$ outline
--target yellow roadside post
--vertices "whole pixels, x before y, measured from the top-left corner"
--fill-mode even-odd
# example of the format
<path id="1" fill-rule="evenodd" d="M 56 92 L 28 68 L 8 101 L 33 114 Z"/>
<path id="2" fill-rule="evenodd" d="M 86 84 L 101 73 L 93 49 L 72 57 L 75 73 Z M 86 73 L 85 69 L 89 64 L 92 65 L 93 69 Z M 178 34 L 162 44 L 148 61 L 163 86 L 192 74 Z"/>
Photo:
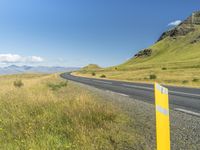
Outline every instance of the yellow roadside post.
<path id="1" fill-rule="evenodd" d="M 170 150 L 170 127 L 169 110 L 169 106 L 168 93 L 168 89 L 156 83 L 155 84 L 154 86 L 155 90 L 155 97 L 156 115 L 156 136 L 157 146 L 157 150 Z"/>

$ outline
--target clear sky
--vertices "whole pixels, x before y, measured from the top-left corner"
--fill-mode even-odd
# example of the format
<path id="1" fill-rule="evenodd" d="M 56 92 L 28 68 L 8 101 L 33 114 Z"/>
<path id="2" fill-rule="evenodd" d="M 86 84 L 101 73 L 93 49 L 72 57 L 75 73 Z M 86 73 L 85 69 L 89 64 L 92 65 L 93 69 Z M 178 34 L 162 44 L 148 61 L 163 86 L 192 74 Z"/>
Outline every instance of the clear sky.
<path id="1" fill-rule="evenodd" d="M 189 16 L 193 11 L 200 10 L 200 0 L 0 0 L 0 66 L 11 64 L 43 65 L 78 66 L 83 66 L 92 63 L 98 64 L 102 66 L 108 66 L 120 64 L 130 58 L 139 50 L 149 46 L 157 40 L 161 33 L 170 27 L 169 25 L 172 21 L 175 24 Z"/>

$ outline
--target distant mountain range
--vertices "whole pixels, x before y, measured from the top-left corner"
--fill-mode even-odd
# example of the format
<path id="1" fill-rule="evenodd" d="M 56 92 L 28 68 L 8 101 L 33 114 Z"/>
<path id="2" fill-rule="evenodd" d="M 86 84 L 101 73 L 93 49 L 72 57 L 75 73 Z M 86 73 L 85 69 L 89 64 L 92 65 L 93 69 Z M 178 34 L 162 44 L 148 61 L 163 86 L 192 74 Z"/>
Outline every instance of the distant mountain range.
<path id="1" fill-rule="evenodd" d="M 1 75 L 10 74 L 28 73 L 48 73 L 65 72 L 74 71 L 79 69 L 81 68 L 75 67 L 62 67 L 56 66 L 56 67 L 40 66 L 25 66 L 27 65 L 21 66 L 12 65 L 5 67 L 1 67 L 0 69 L 0 73 Z"/>

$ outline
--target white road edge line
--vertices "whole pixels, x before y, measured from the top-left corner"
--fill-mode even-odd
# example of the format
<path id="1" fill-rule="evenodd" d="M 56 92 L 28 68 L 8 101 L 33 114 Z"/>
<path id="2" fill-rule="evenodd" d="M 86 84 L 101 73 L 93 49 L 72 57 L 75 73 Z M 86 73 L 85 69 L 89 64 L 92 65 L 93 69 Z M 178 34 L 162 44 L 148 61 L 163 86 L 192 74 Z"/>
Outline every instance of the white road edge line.
<path id="1" fill-rule="evenodd" d="M 129 95 L 121 93 L 115 92 L 108 90 L 106 90 L 106 92 L 111 93 L 118 94 L 122 96 L 129 97 Z"/>
<path id="2" fill-rule="evenodd" d="M 136 88 L 141 89 L 153 90 L 151 91 L 155 90 L 152 88 L 140 86 L 132 85 L 126 84 L 122 84 L 123 86 Z M 194 94 L 182 92 L 170 91 L 169 92 L 169 93 L 180 94 L 192 96 L 195 96 L 200 97 L 200 94 Z"/>
<path id="3" fill-rule="evenodd" d="M 181 92 L 171 91 L 168 92 L 171 93 L 180 94 L 187 95 L 200 97 L 200 94 L 194 94 Z"/>
<path id="4" fill-rule="evenodd" d="M 113 84 L 111 82 L 101 81 L 96 80 L 92 80 L 92 81 L 102 83 L 109 84 Z"/>
<path id="5" fill-rule="evenodd" d="M 146 87 L 133 85 L 126 84 L 122 84 L 123 86 L 137 88 L 151 90 L 155 90 L 152 88 Z"/>
<path id="6" fill-rule="evenodd" d="M 122 96 L 128 97 L 130 96 L 126 94 L 118 93 L 118 94 Z"/>
<path id="7" fill-rule="evenodd" d="M 175 108 L 174 110 L 178 111 L 192 115 L 194 115 L 200 117 L 200 113 L 195 112 L 187 110 L 180 108 Z"/>

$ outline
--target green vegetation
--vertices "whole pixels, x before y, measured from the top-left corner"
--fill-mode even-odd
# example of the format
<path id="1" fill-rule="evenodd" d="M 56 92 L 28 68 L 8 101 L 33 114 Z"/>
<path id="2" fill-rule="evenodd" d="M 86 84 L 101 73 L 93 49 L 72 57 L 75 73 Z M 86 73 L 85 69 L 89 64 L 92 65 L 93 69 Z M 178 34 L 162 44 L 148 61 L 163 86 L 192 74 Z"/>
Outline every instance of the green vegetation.
<path id="1" fill-rule="evenodd" d="M 167 68 L 165 67 L 163 67 L 162 70 L 167 70 Z"/>
<path id="2" fill-rule="evenodd" d="M 152 79 L 152 80 L 157 78 L 158 77 L 154 74 L 152 74 L 148 77 L 151 79 Z"/>
<path id="3" fill-rule="evenodd" d="M 198 80 L 200 79 L 195 78 L 191 81 L 196 82 L 200 81 Z"/>
<path id="4" fill-rule="evenodd" d="M 106 75 L 103 74 L 99 77 L 103 78 L 106 78 Z"/>
<path id="5" fill-rule="evenodd" d="M 106 75 L 108 79 L 122 80 L 127 81 L 149 82 L 153 82 L 149 76 L 149 74 L 156 74 L 156 81 L 163 84 L 186 86 L 200 87 L 200 83 L 199 80 L 192 81 L 194 78 L 199 79 L 200 77 L 200 49 L 199 51 L 200 43 L 200 24 L 188 23 L 189 18 L 177 27 L 171 30 L 164 33 L 163 34 L 159 41 L 158 41 L 153 45 L 148 48 L 141 51 L 132 58 L 126 62 L 118 66 L 111 67 L 98 70 L 96 70 L 96 78 L 102 74 Z M 90 76 L 88 71 L 84 72 L 80 71 L 74 73 L 75 75 L 86 76 Z"/>
<path id="6" fill-rule="evenodd" d="M 59 75 L 28 75 L 22 75 L 0 76 L 0 149 L 4 149 L 8 150 L 13 149 L 62 149 L 89 150 L 100 149 L 104 150 L 131 149 L 135 147 L 136 140 L 134 140 L 135 133 L 134 129 L 129 129 L 130 124 L 132 121 L 117 105 L 110 102 L 71 82 L 66 82 L 59 77 Z M 16 88 L 12 85 L 16 79 L 23 81 L 24 85 L 20 88 Z M 137 143 L 142 139 L 137 134 Z"/>
<path id="7" fill-rule="evenodd" d="M 188 80 L 183 80 L 182 83 L 185 84 L 189 82 Z"/>
<path id="8" fill-rule="evenodd" d="M 23 86 L 24 85 L 22 81 L 20 80 L 15 80 L 13 84 L 14 84 L 15 87 L 19 88 Z"/>
<path id="9" fill-rule="evenodd" d="M 47 85 L 53 90 L 58 90 L 63 87 L 66 87 L 68 83 L 68 81 L 61 81 L 63 82 L 53 83 L 48 83 Z"/>
<path id="10" fill-rule="evenodd" d="M 92 76 L 95 76 L 97 74 L 94 72 L 92 72 Z"/>
<path id="11" fill-rule="evenodd" d="M 82 68 L 82 70 L 89 71 L 101 69 L 102 68 L 95 64 L 90 64 L 87 66 Z"/>

